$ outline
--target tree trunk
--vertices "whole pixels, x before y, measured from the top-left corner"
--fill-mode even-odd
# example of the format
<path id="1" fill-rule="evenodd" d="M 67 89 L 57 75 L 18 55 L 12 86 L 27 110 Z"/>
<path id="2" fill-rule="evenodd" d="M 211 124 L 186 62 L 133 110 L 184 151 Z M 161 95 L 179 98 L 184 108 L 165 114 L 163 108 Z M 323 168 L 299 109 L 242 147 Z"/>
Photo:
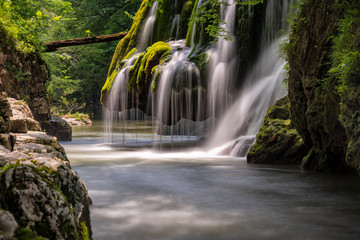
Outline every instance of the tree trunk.
<path id="1" fill-rule="evenodd" d="M 121 40 L 123 38 L 127 35 L 127 32 L 121 32 L 123 33 L 119 33 L 107 35 L 92 37 L 81 38 L 64 40 L 49 42 L 42 43 L 44 44 L 46 53 L 47 52 L 51 52 L 56 51 L 59 49 L 57 48 L 72 46 L 82 45 L 96 43 L 113 41 L 117 40 Z"/>

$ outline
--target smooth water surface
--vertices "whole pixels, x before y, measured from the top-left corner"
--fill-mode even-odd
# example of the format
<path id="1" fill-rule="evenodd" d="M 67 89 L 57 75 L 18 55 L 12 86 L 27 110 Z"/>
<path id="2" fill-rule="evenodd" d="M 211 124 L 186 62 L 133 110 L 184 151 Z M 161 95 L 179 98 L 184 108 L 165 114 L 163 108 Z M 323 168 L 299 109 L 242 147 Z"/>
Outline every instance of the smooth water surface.
<path id="1" fill-rule="evenodd" d="M 63 144 L 73 167 L 86 184 L 93 202 L 91 213 L 93 236 L 95 240 L 105 239 L 140 240 L 161 240 L 278 239 L 360 239 L 360 179 L 355 176 L 320 174 L 302 171 L 296 167 L 281 167 L 248 165 L 245 159 L 219 156 L 197 150 L 157 152 L 151 149 L 129 147 L 125 148 L 103 144 L 103 127 L 96 123 L 94 126 L 73 128 L 73 142 Z M 139 131 L 137 142 L 141 142 L 142 135 Z M 145 133 L 144 138 L 149 138 Z"/>

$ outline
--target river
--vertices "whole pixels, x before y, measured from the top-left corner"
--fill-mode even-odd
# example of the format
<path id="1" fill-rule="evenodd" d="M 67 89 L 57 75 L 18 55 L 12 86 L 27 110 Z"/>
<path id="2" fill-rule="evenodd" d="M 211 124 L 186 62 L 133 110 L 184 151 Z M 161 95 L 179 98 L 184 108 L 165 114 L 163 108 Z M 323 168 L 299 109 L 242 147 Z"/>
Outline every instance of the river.
<path id="1" fill-rule="evenodd" d="M 245 159 L 215 155 L 195 149 L 187 150 L 157 151 L 144 147 L 138 148 L 130 147 L 124 148 L 114 145 L 104 144 L 103 128 L 101 122 L 95 122 L 93 126 L 73 128 L 73 142 L 62 142 L 72 166 L 85 182 L 92 200 L 91 213 L 93 240 L 195 240 L 298 239 L 360 239 L 360 177 L 307 172 L 296 167 L 288 167 L 261 165 L 248 165 Z M 137 140 L 135 145 L 147 142 L 151 135 L 145 131 L 136 130 Z"/>

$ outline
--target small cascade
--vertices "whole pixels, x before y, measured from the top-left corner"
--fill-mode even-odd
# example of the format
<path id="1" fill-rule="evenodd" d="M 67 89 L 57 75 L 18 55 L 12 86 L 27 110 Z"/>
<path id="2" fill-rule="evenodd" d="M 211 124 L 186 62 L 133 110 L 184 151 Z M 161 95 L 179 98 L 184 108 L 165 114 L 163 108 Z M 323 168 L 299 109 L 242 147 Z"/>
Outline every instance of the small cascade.
<path id="1" fill-rule="evenodd" d="M 220 27 L 224 28 L 232 39 L 231 42 L 221 37 L 218 41 L 215 48 L 210 50 L 209 54 L 211 58 L 210 63 L 210 72 L 209 76 L 211 76 L 208 83 L 208 110 L 211 116 L 214 118 L 221 115 L 233 101 L 234 95 L 235 93 L 233 92 L 235 83 L 236 64 L 237 60 L 236 52 L 236 38 L 234 34 L 235 29 L 236 11 L 236 4 L 234 0 L 228 0 L 227 5 L 221 3 L 221 19 L 227 24 L 220 24 Z"/>
<path id="2" fill-rule="evenodd" d="M 132 56 L 132 58 L 128 59 L 123 68 L 119 71 L 114 79 L 113 86 L 111 89 L 108 99 L 107 98 L 108 104 L 107 103 L 108 109 L 104 109 L 105 129 L 105 138 L 107 143 L 113 142 L 114 139 L 113 136 L 114 133 L 119 132 L 117 128 L 121 129 L 125 129 L 126 121 L 128 117 L 128 93 L 129 71 L 134 64 L 139 54 Z M 123 130 L 123 143 L 125 140 L 125 133 Z"/>
<path id="3" fill-rule="evenodd" d="M 228 150 L 220 152 L 232 155 L 243 156 L 244 151 L 249 149 L 252 144 L 244 144 L 243 139 L 247 139 L 248 142 L 255 137 L 261 126 L 267 110 L 276 100 L 286 95 L 286 89 L 282 82 L 284 78 L 283 74 L 284 72 L 285 61 L 279 58 L 279 45 L 284 41 L 285 37 L 277 37 L 288 31 L 288 15 L 292 7 L 292 0 L 284 0 L 280 1 L 274 0 L 267 1 L 264 28 L 262 32 L 263 37 L 260 45 L 261 53 L 257 62 L 245 80 L 245 82 L 236 99 L 226 110 L 222 115 L 218 114 L 216 104 L 223 94 L 225 87 L 220 87 L 225 81 L 217 83 L 215 73 L 211 80 L 212 88 L 216 93 L 210 92 L 210 112 L 216 116 L 221 116 L 214 131 L 209 138 L 207 146 L 209 149 L 218 148 L 224 148 Z M 219 67 L 221 72 L 228 66 L 221 62 L 213 66 Z M 222 49 L 218 46 L 214 55 L 217 59 L 217 53 L 221 53 Z M 227 97 L 233 97 L 232 93 L 226 90 Z M 230 99 L 223 99 L 227 105 Z M 230 11 L 227 8 L 225 12 Z M 216 89 L 212 87 L 218 86 Z"/>
<path id="4" fill-rule="evenodd" d="M 194 22 L 192 26 L 191 40 L 190 47 L 193 48 L 195 47 L 195 43 L 196 29 L 196 23 Z M 203 2 L 203 0 L 199 0 L 197 5 L 196 7 L 196 11 L 200 8 Z"/>
<path id="5" fill-rule="evenodd" d="M 272 42 L 285 33 L 289 32 L 289 25 L 288 18 L 291 13 L 292 9 L 296 9 L 294 7 L 293 0 L 268 0 L 267 2 L 264 26 L 263 29 L 263 35 L 261 44 L 262 50 L 269 46 Z"/>
<path id="6" fill-rule="evenodd" d="M 198 121 L 203 117 L 202 106 L 204 104 L 202 100 L 203 91 L 201 87 L 200 76 L 199 70 L 195 64 L 187 60 L 190 53 L 191 49 L 185 47 L 184 39 L 179 41 L 171 42 L 172 49 L 179 48 L 183 49 L 174 52 L 169 63 L 167 63 L 161 74 L 156 92 L 157 96 L 155 108 L 153 110 L 159 122 L 159 129 L 163 129 L 163 125 L 173 126 L 166 132 L 162 132 L 163 134 L 176 135 L 182 134 L 187 135 L 192 135 L 194 126 L 183 119 L 189 119 L 194 121 Z M 179 122 L 184 123 L 182 127 L 179 127 Z M 189 124 L 185 124 L 186 121 Z"/>
<path id="7" fill-rule="evenodd" d="M 146 50 L 147 47 L 152 44 L 153 39 L 154 24 L 155 22 L 157 9 L 158 5 L 158 1 L 155 1 L 152 6 L 150 10 L 147 18 L 144 25 L 139 39 L 140 41 L 140 43 L 138 44 L 138 48 L 141 52 L 142 51 Z"/>
<path id="8" fill-rule="evenodd" d="M 226 112 L 221 119 L 214 133 L 209 139 L 208 147 L 212 148 L 229 142 L 233 142 L 238 136 L 256 135 L 261 126 L 267 110 L 276 100 L 286 95 L 286 89 L 283 84 L 284 74 L 284 69 L 285 61 L 278 57 L 278 45 L 284 37 L 273 44 L 260 56 L 259 61 L 254 67 L 252 71 L 247 78 L 245 84 L 240 93 L 238 98 Z"/>
<path id="9" fill-rule="evenodd" d="M 175 14 L 172 25 L 171 29 L 171 33 L 173 37 L 174 35 L 175 40 L 179 40 L 178 39 L 180 24 L 180 14 Z"/>

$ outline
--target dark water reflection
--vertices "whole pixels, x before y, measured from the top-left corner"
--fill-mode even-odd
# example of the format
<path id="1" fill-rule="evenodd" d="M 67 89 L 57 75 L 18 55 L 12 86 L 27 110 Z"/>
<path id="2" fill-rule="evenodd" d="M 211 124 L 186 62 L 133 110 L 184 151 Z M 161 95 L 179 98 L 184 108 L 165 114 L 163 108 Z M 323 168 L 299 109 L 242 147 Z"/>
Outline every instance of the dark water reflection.
<path id="1" fill-rule="evenodd" d="M 205 152 L 197 151 L 159 153 L 149 150 L 120 149 L 103 144 L 102 128 L 96 125 L 92 127 L 78 128 L 74 130 L 74 141 L 64 145 L 74 168 L 85 182 L 94 203 L 91 209 L 93 235 L 94 239 L 174 240 L 205 239 L 203 240 L 235 239 L 360 239 L 360 179 L 355 176 L 346 176 L 330 174 L 318 174 L 302 171 L 297 168 L 248 165 L 244 159 L 214 156 Z"/>

